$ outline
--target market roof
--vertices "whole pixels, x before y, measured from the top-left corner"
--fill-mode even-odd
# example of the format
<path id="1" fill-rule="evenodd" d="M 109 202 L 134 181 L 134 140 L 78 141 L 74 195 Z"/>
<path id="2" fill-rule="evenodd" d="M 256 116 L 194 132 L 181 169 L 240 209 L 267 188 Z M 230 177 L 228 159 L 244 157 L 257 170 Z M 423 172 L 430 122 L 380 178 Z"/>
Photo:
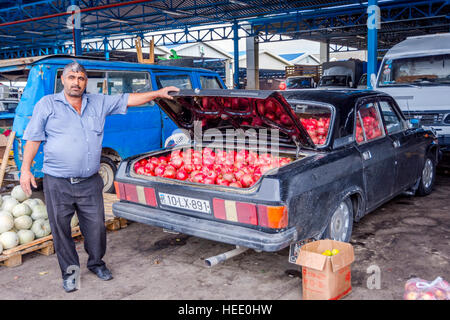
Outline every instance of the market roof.
<path id="1" fill-rule="evenodd" d="M 55 54 L 64 45 L 73 41 L 74 37 L 73 29 L 68 28 L 72 18 L 80 17 L 79 23 L 82 40 L 96 39 L 100 44 L 116 36 L 132 37 L 141 36 L 148 32 L 162 33 L 177 30 L 177 36 L 171 40 L 175 43 L 198 41 L 211 41 L 213 33 L 219 33 L 212 25 L 238 23 L 239 28 L 246 26 L 253 27 L 253 34 L 258 34 L 260 41 L 279 41 L 274 35 L 282 35 L 293 39 L 328 40 L 336 46 L 347 46 L 363 49 L 367 48 L 367 1 L 353 0 L 341 0 L 337 1 L 325 0 L 298 1 L 290 0 L 249 0 L 245 1 L 227 0 L 132 0 L 126 1 L 112 0 L 21 0 L 0 2 L 0 52 L 25 52 L 29 55 Z M 443 0 L 378 0 L 381 16 L 381 28 L 378 33 L 379 48 L 388 48 L 409 36 L 423 34 L 449 31 L 450 2 Z M 211 34 L 198 36 L 192 28 L 202 26 Z M 222 35 L 220 39 L 233 39 L 233 31 Z M 79 7 L 71 7 L 71 3 L 76 3 Z M 160 43 L 157 45 L 167 45 L 171 43 Z"/>
<path id="2" fill-rule="evenodd" d="M 289 54 L 279 54 L 279 56 L 288 61 L 291 61 L 296 59 L 304 54 L 305 53 L 293 53 Z"/>

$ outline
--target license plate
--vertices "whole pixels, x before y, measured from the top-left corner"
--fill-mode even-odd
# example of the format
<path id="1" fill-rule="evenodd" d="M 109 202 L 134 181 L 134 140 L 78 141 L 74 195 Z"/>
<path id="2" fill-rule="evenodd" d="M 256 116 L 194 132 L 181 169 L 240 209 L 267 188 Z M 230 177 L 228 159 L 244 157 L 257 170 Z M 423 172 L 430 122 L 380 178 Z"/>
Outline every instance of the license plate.
<path id="1" fill-rule="evenodd" d="M 201 199 L 187 197 L 176 195 L 169 194 L 165 193 L 159 193 L 159 198 L 162 205 L 168 206 L 194 211 L 211 214 L 211 210 L 209 201 Z"/>

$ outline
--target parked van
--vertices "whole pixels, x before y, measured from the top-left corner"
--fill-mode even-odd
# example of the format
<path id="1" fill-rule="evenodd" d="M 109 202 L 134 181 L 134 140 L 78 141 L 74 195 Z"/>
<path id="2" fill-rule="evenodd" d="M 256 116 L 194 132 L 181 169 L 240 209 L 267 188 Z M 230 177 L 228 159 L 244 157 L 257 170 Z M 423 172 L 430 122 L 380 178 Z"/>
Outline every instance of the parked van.
<path id="1" fill-rule="evenodd" d="M 375 88 L 394 97 L 408 119 L 417 119 L 420 125 L 433 128 L 436 132 L 442 151 L 449 151 L 450 141 L 450 105 L 449 101 L 450 83 L 450 33 L 410 37 L 394 46 L 388 51 L 383 59 L 382 66 L 379 71 Z"/>
<path id="2" fill-rule="evenodd" d="M 27 79 L 26 86 L 15 112 L 13 130 L 17 134 L 13 145 L 15 161 L 19 170 L 22 163 L 23 149 L 25 141 L 21 138 L 30 119 L 35 105 L 43 96 L 59 92 L 63 89 L 60 77 L 62 73 L 64 66 L 73 61 L 77 61 L 86 68 L 88 75 L 87 93 L 115 94 L 150 91 L 173 85 L 182 89 L 226 88 L 218 73 L 209 70 L 112 61 L 108 61 L 68 56 L 41 57 L 18 59 L 0 64 L 0 71 L 2 75 L 7 73 L 18 78 L 22 77 Z M 104 192 L 112 192 L 114 188 L 114 175 L 121 160 L 135 154 L 163 148 L 167 139 L 177 127 L 174 123 L 154 102 L 149 104 L 136 107 L 130 107 L 126 115 L 111 115 L 106 118 L 100 172 L 104 182 Z M 43 177 L 43 148 L 41 144 L 31 169 L 35 177 L 39 178 Z M 13 176 L 18 180 L 18 171 Z"/>

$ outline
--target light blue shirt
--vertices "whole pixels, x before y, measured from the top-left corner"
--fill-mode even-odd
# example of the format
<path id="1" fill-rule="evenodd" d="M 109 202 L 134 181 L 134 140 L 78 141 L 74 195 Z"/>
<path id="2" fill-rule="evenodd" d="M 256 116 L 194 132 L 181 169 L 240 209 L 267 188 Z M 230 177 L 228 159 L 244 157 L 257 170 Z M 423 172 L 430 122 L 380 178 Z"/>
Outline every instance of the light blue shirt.
<path id="1" fill-rule="evenodd" d="M 96 94 L 83 94 L 82 101 L 81 115 L 68 103 L 63 91 L 59 93 L 45 96 L 35 105 L 32 116 L 24 132 L 23 139 L 33 141 L 42 141 L 44 153 L 43 173 L 53 176 L 66 178 L 71 177 L 89 177 L 99 171 L 105 120 L 106 116 L 113 114 L 126 114 L 129 94 L 110 95 Z"/>

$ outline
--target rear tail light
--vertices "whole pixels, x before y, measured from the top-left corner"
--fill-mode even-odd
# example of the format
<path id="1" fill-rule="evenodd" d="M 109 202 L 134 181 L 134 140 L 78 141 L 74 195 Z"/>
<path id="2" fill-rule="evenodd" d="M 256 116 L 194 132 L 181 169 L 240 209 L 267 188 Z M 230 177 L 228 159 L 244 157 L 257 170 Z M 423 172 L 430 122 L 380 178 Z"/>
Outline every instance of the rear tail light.
<path id="1" fill-rule="evenodd" d="M 258 205 L 258 211 L 259 225 L 264 227 L 275 228 L 283 228 L 287 226 L 288 222 L 288 214 L 286 206 L 268 206 Z"/>
<path id="2" fill-rule="evenodd" d="M 257 205 L 250 203 L 239 202 L 214 198 L 213 201 L 214 216 L 219 219 L 235 222 L 261 226 L 271 228 L 283 228 L 287 226 L 288 218 L 287 210 L 285 206 L 271 206 Z"/>
<path id="3" fill-rule="evenodd" d="M 124 183 L 114 182 L 115 187 L 117 196 L 120 200 L 125 200 L 155 207 L 157 206 L 156 196 L 154 188 L 150 188 Z"/>

